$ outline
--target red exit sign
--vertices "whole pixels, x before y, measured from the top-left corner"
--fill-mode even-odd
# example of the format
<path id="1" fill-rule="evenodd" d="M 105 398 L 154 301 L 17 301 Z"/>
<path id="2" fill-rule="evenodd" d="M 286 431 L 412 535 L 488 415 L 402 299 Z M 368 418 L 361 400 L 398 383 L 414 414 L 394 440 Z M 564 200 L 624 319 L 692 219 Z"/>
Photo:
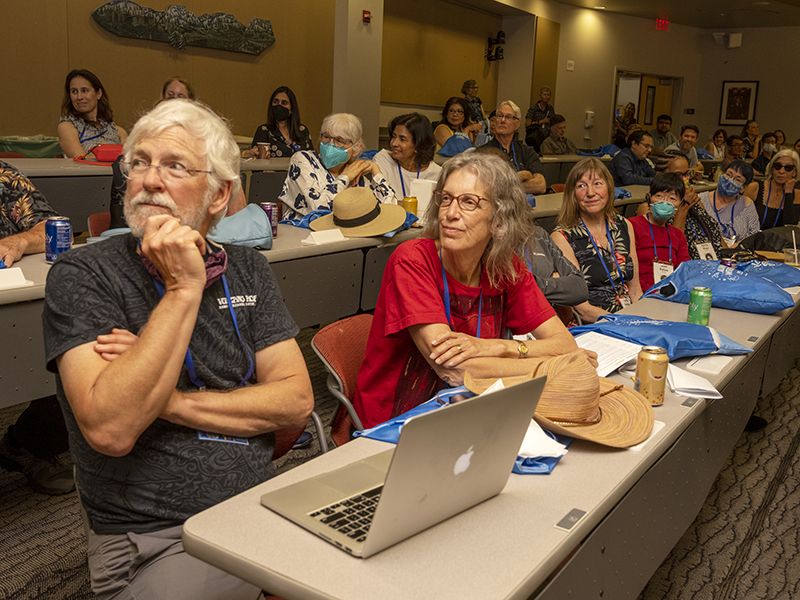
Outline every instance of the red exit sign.
<path id="1" fill-rule="evenodd" d="M 657 19 L 656 22 L 656 29 L 659 31 L 669 31 L 669 21 L 665 19 Z"/>

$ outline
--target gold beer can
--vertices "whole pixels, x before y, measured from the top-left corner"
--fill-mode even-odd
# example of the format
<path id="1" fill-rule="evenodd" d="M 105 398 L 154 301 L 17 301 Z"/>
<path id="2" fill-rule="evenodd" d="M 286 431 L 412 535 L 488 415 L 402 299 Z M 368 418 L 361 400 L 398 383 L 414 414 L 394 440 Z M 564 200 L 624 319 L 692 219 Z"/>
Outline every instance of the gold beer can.
<path id="1" fill-rule="evenodd" d="M 656 346 L 644 346 L 638 354 L 634 389 L 650 401 L 652 406 L 658 406 L 663 405 L 669 359 L 667 352 L 664 348 Z"/>
<path id="2" fill-rule="evenodd" d="M 408 212 L 417 216 L 417 212 L 418 202 L 416 197 L 404 197 L 402 201 L 402 207 Z"/>

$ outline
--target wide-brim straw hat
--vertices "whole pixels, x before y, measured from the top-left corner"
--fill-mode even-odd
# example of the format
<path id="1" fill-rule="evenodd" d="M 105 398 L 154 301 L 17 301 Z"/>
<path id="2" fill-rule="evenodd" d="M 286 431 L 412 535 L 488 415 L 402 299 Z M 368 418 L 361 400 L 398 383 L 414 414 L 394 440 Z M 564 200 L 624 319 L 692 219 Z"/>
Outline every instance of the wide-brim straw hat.
<path id="1" fill-rule="evenodd" d="M 547 359 L 525 359 L 533 362 L 531 372 L 522 376 L 501 378 L 506 388 L 526 380 L 546 374 L 548 378 L 534 416 L 535 420 L 544 428 L 554 433 L 582 439 L 613 447 L 624 448 L 636 445 L 646 440 L 652 431 L 654 423 L 654 414 L 650 402 L 640 394 L 632 389 L 606 378 L 600 378 L 584 354 L 578 352 Z M 481 394 L 499 378 L 482 379 L 474 378 L 468 369 L 465 375 L 464 385 L 473 392 Z"/>
<path id="2" fill-rule="evenodd" d="M 315 231 L 321 231 L 339 228 L 345 237 L 367 237 L 383 235 L 396 229 L 404 223 L 406 218 L 406 212 L 402 206 L 391 204 L 380 204 L 374 195 L 368 188 L 360 187 L 350 187 L 335 196 L 332 205 L 332 214 L 316 219 L 310 223 L 310 228 Z"/>

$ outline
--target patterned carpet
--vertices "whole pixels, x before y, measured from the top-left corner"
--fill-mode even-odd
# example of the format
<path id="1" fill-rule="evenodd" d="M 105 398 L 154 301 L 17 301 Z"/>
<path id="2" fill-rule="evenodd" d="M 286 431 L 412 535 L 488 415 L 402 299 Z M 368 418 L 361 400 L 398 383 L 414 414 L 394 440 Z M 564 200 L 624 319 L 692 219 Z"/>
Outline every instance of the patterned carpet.
<path id="1" fill-rule="evenodd" d="M 700 514 L 640 595 L 640 600 L 724 600 L 787 599 L 797 597 L 800 586 L 800 562 L 798 525 L 800 496 L 797 456 L 800 445 L 800 371 L 797 363 L 776 391 L 759 401 L 757 412 L 771 422 L 765 430 L 743 435 L 717 479 Z M 0 599 L 48 599 L 93 600 L 86 564 L 86 543 L 75 493 L 55 498 L 32 492 L 22 475 L 0 471 Z M 328 427 L 337 404 L 325 388 L 326 372 L 309 346 L 315 330 L 305 329 L 298 338 L 312 377 L 318 413 Z M 280 469 L 287 469 L 320 453 L 316 438 L 307 449 L 292 451 L 278 462 Z M 25 405 L 0 410 L 0 431 L 15 421 Z M 313 426 L 308 429 L 316 436 Z"/>

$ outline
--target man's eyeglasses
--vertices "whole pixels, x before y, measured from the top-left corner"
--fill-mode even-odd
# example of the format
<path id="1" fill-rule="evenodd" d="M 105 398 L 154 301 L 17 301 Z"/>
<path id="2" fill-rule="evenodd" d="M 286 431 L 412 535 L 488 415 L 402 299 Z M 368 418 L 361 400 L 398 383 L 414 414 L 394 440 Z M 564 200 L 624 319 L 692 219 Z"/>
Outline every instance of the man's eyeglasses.
<path id="1" fill-rule="evenodd" d="M 191 169 L 179 162 L 169 162 L 164 164 L 156 165 L 150 163 L 142 159 L 133 159 L 132 161 L 120 163 L 122 174 L 130 179 L 143 179 L 151 168 L 155 168 L 163 181 L 178 181 L 187 179 L 192 177 L 198 173 L 204 173 L 208 174 L 212 171 Z"/>
<path id="2" fill-rule="evenodd" d="M 778 163 L 774 163 L 772 168 L 774 172 L 775 171 L 786 170 L 787 172 L 791 172 L 795 169 L 795 165 L 791 163 L 787 164 Z"/>
<path id="3" fill-rule="evenodd" d="M 338 147 L 347 149 L 353 145 L 353 141 L 338 137 L 333 137 L 326 133 L 321 134 L 321 138 L 324 143 L 333 144 Z"/>
<path id="4" fill-rule="evenodd" d="M 473 194 L 468 193 L 455 196 L 443 190 L 437 190 L 433 192 L 434 201 L 438 207 L 448 207 L 455 200 L 461 210 L 468 212 L 473 211 L 477 209 L 481 201 L 491 202 L 487 199 Z"/>
<path id="5" fill-rule="evenodd" d="M 505 121 L 520 120 L 515 115 L 507 114 L 498 114 L 500 113 L 496 114 L 496 118 L 500 121 Z"/>

